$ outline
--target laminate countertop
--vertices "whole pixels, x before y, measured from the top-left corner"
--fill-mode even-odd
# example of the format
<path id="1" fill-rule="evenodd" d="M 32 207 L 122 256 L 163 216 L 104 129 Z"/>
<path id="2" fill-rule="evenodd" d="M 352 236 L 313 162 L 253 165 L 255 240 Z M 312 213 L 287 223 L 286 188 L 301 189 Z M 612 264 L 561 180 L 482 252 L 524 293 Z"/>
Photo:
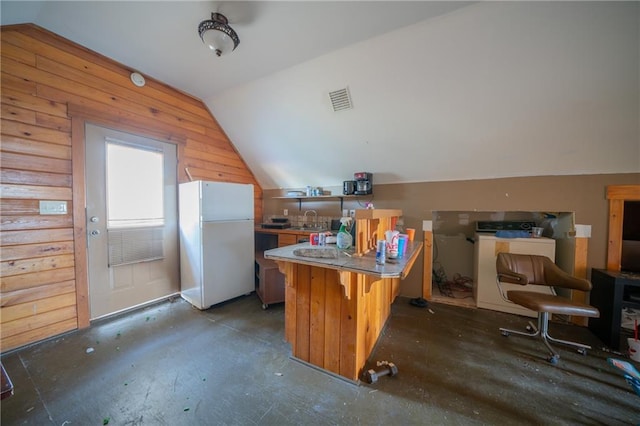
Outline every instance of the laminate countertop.
<path id="1" fill-rule="evenodd" d="M 264 257 L 276 261 L 292 262 L 342 271 L 347 271 L 382 278 L 398 278 L 403 279 L 410 271 L 413 264 L 420 253 L 423 243 L 414 241 L 408 243 L 405 255 L 400 259 L 387 259 L 384 265 L 376 265 L 375 252 L 371 251 L 362 256 L 355 256 L 352 250 L 339 250 L 335 245 L 319 246 L 313 246 L 307 242 L 268 250 L 264 251 Z M 335 251 L 336 258 L 322 258 L 310 257 L 294 254 L 301 249 L 312 250 L 326 250 Z"/>

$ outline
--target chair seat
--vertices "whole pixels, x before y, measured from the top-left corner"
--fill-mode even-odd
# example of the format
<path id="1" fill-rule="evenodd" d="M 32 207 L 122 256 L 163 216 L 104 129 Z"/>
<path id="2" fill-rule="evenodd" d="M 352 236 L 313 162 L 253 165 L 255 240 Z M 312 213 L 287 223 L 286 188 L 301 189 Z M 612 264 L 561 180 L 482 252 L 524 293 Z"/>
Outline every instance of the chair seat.
<path id="1" fill-rule="evenodd" d="M 598 309 L 589 305 L 572 300 L 568 298 L 554 295 L 525 291 L 511 290 L 507 292 L 507 298 L 514 303 L 537 312 L 547 312 L 552 314 L 575 315 L 589 317 L 599 317 L 599 313 Z"/>

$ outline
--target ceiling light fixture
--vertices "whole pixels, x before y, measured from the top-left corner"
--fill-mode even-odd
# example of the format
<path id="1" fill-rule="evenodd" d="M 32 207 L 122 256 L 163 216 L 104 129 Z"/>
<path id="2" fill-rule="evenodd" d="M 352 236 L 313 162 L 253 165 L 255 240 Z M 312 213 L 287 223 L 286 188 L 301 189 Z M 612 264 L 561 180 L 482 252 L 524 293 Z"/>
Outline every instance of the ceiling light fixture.
<path id="1" fill-rule="evenodd" d="M 198 27 L 198 32 L 201 39 L 218 57 L 233 51 L 239 45 L 240 41 L 236 32 L 228 25 L 228 21 L 226 17 L 219 13 L 211 13 L 211 20 L 205 20 L 200 23 Z"/>

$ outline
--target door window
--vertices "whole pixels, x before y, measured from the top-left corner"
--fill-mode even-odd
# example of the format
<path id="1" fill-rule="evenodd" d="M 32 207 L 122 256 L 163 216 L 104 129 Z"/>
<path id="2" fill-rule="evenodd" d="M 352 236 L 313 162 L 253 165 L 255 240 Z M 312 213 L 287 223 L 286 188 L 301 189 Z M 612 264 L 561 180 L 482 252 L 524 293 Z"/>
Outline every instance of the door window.
<path id="1" fill-rule="evenodd" d="M 162 152 L 129 145 L 107 138 L 107 220 L 108 228 L 145 227 L 160 226 L 164 225 L 163 196 L 164 156 Z"/>
<path id="2" fill-rule="evenodd" d="M 109 255 L 109 267 L 163 259 L 163 247 L 164 203 L 163 199 L 164 153 L 149 147 L 141 147 L 106 138 L 107 186 L 107 224 Z"/>

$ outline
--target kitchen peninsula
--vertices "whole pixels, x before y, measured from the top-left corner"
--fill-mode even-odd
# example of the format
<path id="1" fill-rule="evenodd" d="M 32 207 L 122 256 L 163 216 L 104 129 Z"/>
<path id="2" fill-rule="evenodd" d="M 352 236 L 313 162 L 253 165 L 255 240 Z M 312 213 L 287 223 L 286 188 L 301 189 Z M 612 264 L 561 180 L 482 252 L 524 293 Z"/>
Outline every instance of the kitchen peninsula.
<path id="1" fill-rule="evenodd" d="M 357 382 L 361 372 L 383 329 L 391 311 L 391 305 L 399 293 L 400 282 L 410 271 L 422 248 L 422 241 L 409 242 L 405 256 L 393 263 L 389 260 L 383 265 L 377 265 L 375 259 L 375 240 L 393 225 L 401 214 L 400 210 L 356 210 L 357 237 L 355 250 L 345 253 L 331 245 L 324 247 L 313 247 L 308 242 L 264 251 L 264 257 L 277 262 L 280 270 L 285 276 L 285 340 L 291 344 L 292 354 L 295 358 L 349 380 Z M 321 249 L 326 258 L 310 257 L 319 254 Z"/>

